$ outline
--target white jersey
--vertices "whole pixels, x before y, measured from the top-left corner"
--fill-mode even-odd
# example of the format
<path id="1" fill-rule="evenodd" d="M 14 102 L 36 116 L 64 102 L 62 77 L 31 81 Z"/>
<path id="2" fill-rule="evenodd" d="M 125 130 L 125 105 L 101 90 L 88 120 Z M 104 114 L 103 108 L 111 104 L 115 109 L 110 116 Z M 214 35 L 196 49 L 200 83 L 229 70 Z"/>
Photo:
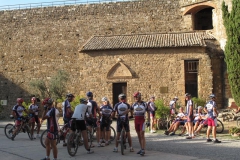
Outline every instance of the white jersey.
<path id="1" fill-rule="evenodd" d="M 92 111 L 92 103 L 88 101 L 87 105 L 90 110 Z M 86 115 L 88 118 L 90 113 L 91 115 L 91 112 L 88 113 L 87 111 Z"/>
<path id="2" fill-rule="evenodd" d="M 36 105 L 32 104 L 29 106 L 29 110 L 30 108 L 34 113 L 34 115 L 38 115 L 38 109 L 39 109 L 38 105 L 34 104 Z"/>
<path id="3" fill-rule="evenodd" d="M 90 116 L 91 112 L 91 107 L 87 106 L 89 105 L 82 104 L 80 104 L 76 106 L 74 112 L 72 116 L 72 118 L 76 118 L 76 120 L 85 120 L 85 117 L 87 111 Z"/>

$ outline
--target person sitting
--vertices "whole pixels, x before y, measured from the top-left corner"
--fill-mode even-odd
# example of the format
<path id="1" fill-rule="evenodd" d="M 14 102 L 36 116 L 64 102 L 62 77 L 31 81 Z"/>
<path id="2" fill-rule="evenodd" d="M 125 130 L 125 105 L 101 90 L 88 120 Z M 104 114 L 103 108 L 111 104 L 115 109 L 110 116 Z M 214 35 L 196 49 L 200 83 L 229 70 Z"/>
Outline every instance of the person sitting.
<path id="1" fill-rule="evenodd" d="M 198 106 L 198 110 L 196 114 L 193 116 L 195 117 L 193 122 L 194 126 L 194 132 L 196 130 L 201 122 L 201 121 L 205 120 L 201 118 L 205 116 L 202 112 L 203 107 L 202 106 Z"/>
<path id="2" fill-rule="evenodd" d="M 178 129 L 180 125 L 184 125 L 185 124 L 184 121 L 186 118 L 186 117 L 183 111 L 183 107 L 180 107 L 179 109 L 179 113 L 178 113 L 176 118 L 171 125 L 170 127 L 167 131 L 166 130 L 164 134 L 167 135 L 175 135 L 176 130 Z"/>

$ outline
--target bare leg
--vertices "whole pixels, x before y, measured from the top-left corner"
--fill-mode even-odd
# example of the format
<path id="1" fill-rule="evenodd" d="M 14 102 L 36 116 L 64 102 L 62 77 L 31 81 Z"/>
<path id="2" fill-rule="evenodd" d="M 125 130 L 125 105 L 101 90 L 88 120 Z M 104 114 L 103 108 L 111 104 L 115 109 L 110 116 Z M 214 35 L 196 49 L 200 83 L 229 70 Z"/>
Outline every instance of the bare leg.
<path id="1" fill-rule="evenodd" d="M 57 159 L 58 149 L 57 150 L 56 140 L 50 140 L 51 145 L 53 153 L 54 160 L 55 159 Z M 49 154 L 50 154 L 50 153 L 49 152 Z"/>
<path id="2" fill-rule="evenodd" d="M 132 142 L 130 132 L 127 132 L 128 141 L 129 145 L 129 147 L 132 147 Z"/>

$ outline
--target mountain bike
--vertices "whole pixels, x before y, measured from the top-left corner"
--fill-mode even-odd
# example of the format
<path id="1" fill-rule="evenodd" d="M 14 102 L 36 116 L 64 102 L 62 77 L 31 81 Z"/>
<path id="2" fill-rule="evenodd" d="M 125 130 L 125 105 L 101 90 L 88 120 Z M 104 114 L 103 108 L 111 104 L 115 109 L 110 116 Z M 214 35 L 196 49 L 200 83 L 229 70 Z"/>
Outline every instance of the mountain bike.
<path id="1" fill-rule="evenodd" d="M 32 137 L 29 125 L 29 120 L 31 119 L 27 116 L 28 117 L 22 117 L 22 121 L 21 119 L 22 122 L 20 126 L 19 127 L 19 128 L 14 137 L 20 133 L 23 132 L 23 133 L 27 133 L 30 140 L 33 140 L 33 137 Z M 11 123 L 7 124 L 4 128 L 4 132 L 7 138 L 10 139 L 12 138 L 13 133 L 16 128 L 15 124 L 12 124 Z M 9 116 L 13 119 L 15 117 L 11 116 Z M 14 121 L 15 123 L 15 120 Z"/>
<path id="2" fill-rule="evenodd" d="M 78 149 L 78 147 L 83 145 L 84 143 L 83 138 L 81 132 L 81 130 L 76 130 L 76 134 L 75 132 L 72 132 L 69 136 L 69 137 L 67 141 L 67 150 L 69 155 L 71 156 L 75 156 L 76 153 Z M 91 132 L 87 130 L 88 142 L 89 144 L 87 145 L 91 146 L 92 144 L 92 136 L 91 138 L 92 134 L 90 133 Z"/>
<path id="3" fill-rule="evenodd" d="M 124 124 L 125 120 L 122 120 L 121 118 L 121 123 L 122 129 L 120 133 L 120 138 L 118 139 L 121 139 L 117 141 L 120 143 L 121 147 L 121 154 L 124 155 L 124 149 L 126 149 L 126 144 L 128 143 L 127 138 L 126 129 L 125 131 Z"/>
<path id="4" fill-rule="evenodd" d="M 60 141 L 65 139 L 68 138 L 69 133 L 70 129 L 68 126 L 67 122 L 65 125 L 64 125 L 60 128 L 60 132 L 58 133 L 56 141 L 56 144 L 60 143 Z M 45 140 L 47 137 L 48 130 L 46 128 L 46 130 L 42 132 L 40 139 L 40 142 L 43 147 L 46 148 L 45 144 Z M 71 125 L 72 121 L 72 120 L 68 123 Z"/>

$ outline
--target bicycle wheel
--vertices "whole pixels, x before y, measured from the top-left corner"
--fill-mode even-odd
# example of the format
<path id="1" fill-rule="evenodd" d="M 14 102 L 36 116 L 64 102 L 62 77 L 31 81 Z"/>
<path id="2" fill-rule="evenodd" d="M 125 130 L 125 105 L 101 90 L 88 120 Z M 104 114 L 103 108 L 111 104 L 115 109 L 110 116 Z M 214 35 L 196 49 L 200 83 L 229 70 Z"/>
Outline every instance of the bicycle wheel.
<path id="1" fill-rule="evenodd" d="M 124 145 L 125 137 L 125 131 L 126 130 L 122 129 L 120 137 L 121 150 L 121 154 L 124 155 L 124 154 L 125 145 L 124 147 L 125 143 Z"/>
<path id="2" fill-rule="evenodd" d="M 111 126 L 110 127 L 110 141 L 114 141 L 116 137 L 116 133 L 115 129 Z"/>
<path id="3" fill-rule="evenodd" d="M 41 145 L 45 148 L 46 148 L 45 144 L 45 140 L 47 137 L 47 130 L 46 130 L 42 132 L 40 139 Z"/>
<path id="4" fill-rule="evenodd" d="M 76 153 L 78 148 L 79 140 L 79 136 L 77 134 L 73 133 L 72 132 L 69 136 L 68 140 L 67 141 L 67 146 L 68 154 L 71 156 L 75 156 Z"/>
<path id="5" fill-rule="evenodd" d="M 216 132 L 218 133 L 222 133 L 224 131 L 224 127 L 223 123 L 219 120 L 217 118 L 217 125 Z"/>
<path id="6" fill-rule="evenodd" d="M 92 145 L 93 139 L 92 133 L 88 130 L 87 129 L 88 142 L 89 147 L 93 146 Z"/>
<path id="7" fill-rule="evenodd" d="M 30 127 L 27 125 L 26 124 L 25 128 L 27 132 L 28 136 L 30 140 L 34 140 L 33 139 L 32 135 L 30 131 Z"/>
<path id="8" fill-rule="evenodd" d="M 240 117 L 238 117 L 236 121 L 237 121 L 237 127 L 240 127 Z"/>
<path id="9" fill-rule="evenodd" d="M 12 124 L 7 124 L 4 129 L 5 134 L 8 139 L 11 139 L 14 129 L 15 131 L 15 126 Z"/>

